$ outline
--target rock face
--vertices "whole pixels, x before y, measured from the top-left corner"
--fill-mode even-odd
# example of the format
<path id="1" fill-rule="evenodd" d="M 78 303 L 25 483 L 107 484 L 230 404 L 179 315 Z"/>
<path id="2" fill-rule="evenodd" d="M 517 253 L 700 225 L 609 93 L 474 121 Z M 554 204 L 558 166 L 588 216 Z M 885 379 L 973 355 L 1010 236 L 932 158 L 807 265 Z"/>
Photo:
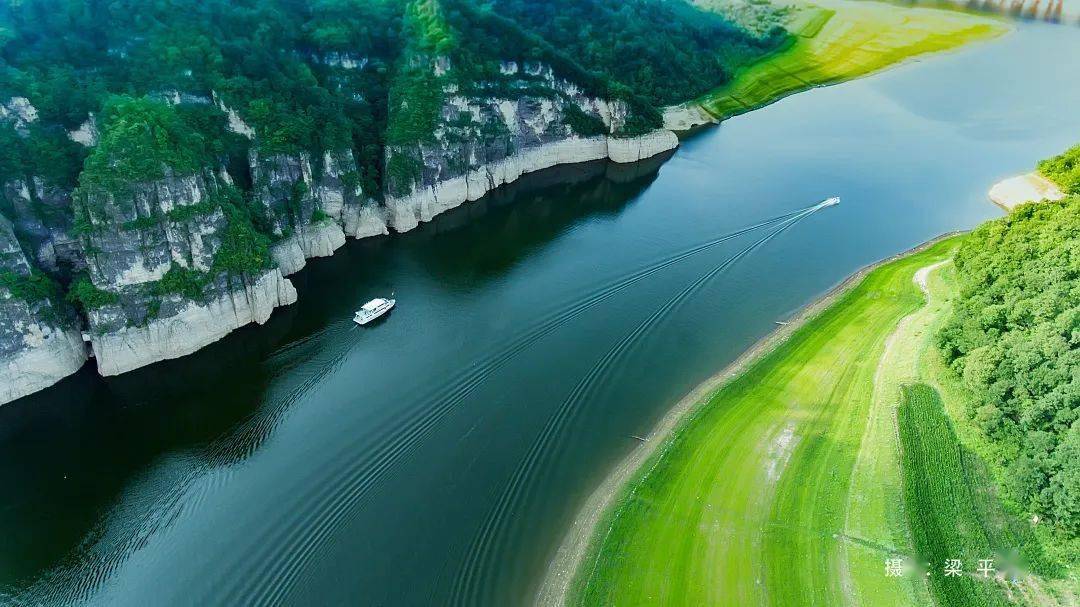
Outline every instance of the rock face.
<path id="1" fill-rule="evenodd" d="M 993 185 L 988 194 L 991 201 L 1009 211 L 1017 206 L 1026 202 L 1055 201 L 1063 199 L 1065 195 L 1057 185 L 1036 173 L 1027 174 L 1008 178 Z"/>
<path id="2" fill-rule="evenodd" d="M 306 259 L 331 256 L 338 248 L 344 245 L 346 240 L 345 235 L 340 225 L 327 218 L 313 223 L 297 226 L 292 234 L 274 245 L 272 252 L 274 260 L 284 275 L 290 275 L 302 269 L 306 264 Z"/>
<path id="3" fill-rule="evenodd" d="M 9 99 L 5 102 L 0 102 L 0 122 L 10 123 L 16 132 L 20 135 L 25 137 L 29 132 L 29 126 L 38 120 L 38 114 L 37 110 L 26 97 L 16 96 Z"/>
<path id="4" fill-rule="evenodd" d="M 86 224 L 83 240 L 90 283 L 102 294 L 100 302 L 87 306 L 90 337 L 99 370 L 103 375 L 116 374 L 158 361 L 187 355 L 245 324 L 266 322 L 272 308 L 293 303 L 297 293 L 277 268 L 268 268 L 255 276 L 235 275 L 218 267 L 217 256 L 223 247 L 230 221 L 223 208 L 231 186 L 225 176 L 206 168 L 191 175 L 177 176 L 167 170 L 163 179 L 147 183 L 131 184 L 121 194 L 103 193 L 90 195 L 77 207 Z"/>
<path id="5" fill-rule="evenodd" d="M 508 157 L 470 169 L 465 174 L 435 181 L 420 187 L 407 196 L 387 199 L 387 207 L 390 214 L 390 224 L 399 232 L 408 231 L 444 212 L 454 208 L 467 201 L 475 201 L 499 186 L 513 182 L 522 175 L 558 165 L 585 162 L 607 158 L 617 162 L 633 162 L 673 149 L 679 141 L 671 131 L 660 131 L 645 136 L 627 139 L 618 139 L 601 136 L 586 138 L 574 137 L 530 147 Z"/>
<path id="6" fill-rule="evenodd" d="M 539 169 L 608 158 L 617 163 L 633 163 L 676 148 L 676 134 L 663 128 L 628 137 L 626 125 L 636 117 L 626 102 L 592 95 L 542 62 L 501 61 L 483 81 L 458 80 L 448 57 L 433 57 L 425 64 L 440 86 L 433 130 L 415 142 L 383 146 L 382 192 L 364 192 L 361 182 L 379 186 L 369 165 L 364 182 L 351 146 L 317 152 L 279 146 L 268 152 L 259 132 L 245 121 L 244 106 L 228 107 L 219 96 L 164 88 L 146 98 L 170 108 L 220 111 L 222 130 L 246 140 L 247 167 L 238 157 L 201 159 L 199 169 L 149 171 L 134 182 L 84 181 L 78 193 L 37 176 L 10 173 L 0 188 L 0 272 L 0 404 L 45 387 L 78 370 L 92 353 L 101 375 L 115 375 L 156 362 L 190 354 L 246 324 L 267 322 L 274 308 L 294 303 L 298 294 L 286 276 L 303 269 L 308 259 L 332 255 L 349 237 L 363 238 L 410 230 L 442 213 Z M 80 127 L 57 132 L 93 156 L 109 146 L 110 123 L 90 114 Z M 0 123 L 25 140 L 41 120 L 27 98 L 13 97 L 0 105 Z M 361 74 L 369 63 L 360 55 L 328 54 L 318 62 L 332 68 Z M 237 221 L 247 225 L 265 263 L 229 265 L 224 259 L 246 258 L 251 241 L 237 242 Z M 82 318 L 66 300 L 56 281 L 64 282 L 81 303 Z"/>
<path id="7" fill-rule="evenodd" d="M 73 314 L 58 298 L 37 299 L 18 292 L 19 285 L 30 278 L 33 268 L 15 236 L 12 223 L 0 215 L 0 272 L 4 273 L 0 285 L 0 405 L 49 386 L 78 370 L 85 362 L 88 355 Z"/>
<path id="8" fill-rule="evenodd" d="M 153 362 L 187 355 L 222 338 L 232 331 L 252 322 L 262 324 L 268 320 L 274 308 L 295 303 L 297 294 L 293 286 L 276 267 L 252 282 L 245 280 L 215 288 L 216 295 L 198 303 L 178 297 L 172 302 L 174 309 L 168 316 L 152 320 L 141 326 L 127 326 L 93 337 L 92 343 L 100 374 L 108 376 L 126 372 Z M 99 324 L 98 318 L 106 313 L 91 312 L 91 324 Z"/>
<path id="9" fill-rule="evenodd" d="M 628 109 L 624 102 L 607 100 L 587 95 L 576 84 L 556 76 L 550 66 L 529 62 L 520 67 L 514 61 L 501 62 L 499 87 L 482 82 L 472 87 L 474 94 L 462 94 L 449 76 L 453 68 L 445 56 L 434 59 L 431 66 L 444 96 L 435 131 L 429 139 L 412 145 L 389 145 L 386 154 L 389 177 L 386 205 L 390 226 L 400 232 L 410 230 L 440 213 L 479 198 L 491 190 L 531 172 L 561 164 L 584 162 L 606 158 L 622 163 L 644 159 L 676 147 L 679 141 L 673 132 L 661 129 L 635 137 L 615 137 L 626 121 Z M 500 95 L 480 94 L 490 90 L 503 91 Z"/>
<path id="10" fill-rule="evenodd" d="M 660 129 L 647 134 L 636 137 L 626 138 L 609 138 L 608 143 L 608 158 L 617 163 L 629 163 L 638 162 L 659 154 L 672 150 L 678 146 L 678 138 L 672 131 Z"/>
<path id="11" fill-rule="evenodd" d="M 257 196 L 271 220 L 273 234 L 279 239 L 273 249 L 274 259 L 284 275 L 292 274 L 304 267 L 306 259 L 331 255 L 345 243 L 346 234 L 358 238 L 388 233 L 383 210 L 376 202 L 367 198 L 357 184 L 357 168 L 350 149 L 334 152 L 326 152 L 315 167 L 308 153 L 292 155 L 281 154 L 263 157 L 253 150 L 249 159 Z"/>
<path id="12" fill-rule="evenodd" d="M 699 126 L 718 123 L 717 119 L 711 115 L 696 103 L 691 102 L 664 108 L 663 115 L 664 128 L 674 131 L 687 131 Z"/>
<path id="13" fill-rule="evenodd" d="M 29 257 L 36 266 L 51 271 L 58 271 L 63 264 L 75 272 L 85 267 L 80 243 L 72 234 L 71 196 L 69 191 L 48 184 L 40 177 L 34 177 L 15 179 L 3 184 L 3 200 L 7 203 L 16 232 L 30 249 Z"/>
<path id="14" fill-rule="evenodd" d="M 131 184 L 130 191 L 122 195 L 105 194 L 92 196 L 82 207 L 89 228 L 85 230 L 84 241 L 86 260 L 92 282 L 100 288 L 115 290 L 161 280 L 174 264 L 187 269 L 209 271 L 226 225 L 225 215 L 212 199 L 222 187 L 217 176 L 210 170 L 191 175 L 176 176 L 168 172 L 162 180 L 144 184 Z"/>

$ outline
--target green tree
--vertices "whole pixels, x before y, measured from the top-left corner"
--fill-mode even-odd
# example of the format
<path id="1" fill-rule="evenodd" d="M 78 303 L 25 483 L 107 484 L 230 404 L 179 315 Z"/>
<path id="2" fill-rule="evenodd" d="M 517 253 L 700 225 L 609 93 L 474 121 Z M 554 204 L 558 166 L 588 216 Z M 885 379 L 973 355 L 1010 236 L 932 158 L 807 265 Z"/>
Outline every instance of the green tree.
<path id="1" fill-rule="evenodd" d="M 966 239 L 955 259 L 960 287 L 952 314 L 938 336 L 941 349 L 976 397 L 968 413 L 996 447 L 999 465 L 1006 470 L 1005 495 L 1025 510 L 1050 521 L 1068 537 L 1080 537 L 1080 400 L 1080 195 L 1059 202 L 1023 205 L 1004 218 L 983 224 Z"/>

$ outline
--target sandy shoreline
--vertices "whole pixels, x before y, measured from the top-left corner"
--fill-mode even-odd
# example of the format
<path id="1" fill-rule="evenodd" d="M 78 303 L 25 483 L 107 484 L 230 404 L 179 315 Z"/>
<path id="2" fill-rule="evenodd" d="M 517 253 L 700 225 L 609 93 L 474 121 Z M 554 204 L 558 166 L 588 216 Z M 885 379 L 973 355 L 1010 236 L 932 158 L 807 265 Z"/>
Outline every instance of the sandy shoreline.
<path id="1" fill-rule="evenodd" d="M 990 200 L 1007 211 L 1011 211 L 1015 207 L 1026 202 L 1056 201 L 1062 199 L 1066 196 L 1057 185 L 1036 172 L 1026 174 L 1005 179 L 994 184 L 988 192 Z"/>
<path id="2" fill-rule="evenodd" d="M 944 234 L 905 251 L 863 267 L 804 307 L 785 325 L 780 326 L 757 342 L 723 369 L 700 384 L 676 403 L 654 428 L 645 436 L 647 440 L 621 460 L 585 502 L 564 536 L 538 591 L 534 605 L 546 607 L 564 605 L 577 571 L 586 556 L 600 520 L 607 514 L 615 499 L 633 476 L 659 448 L 666 447 L 679 423 L 700 404 L 753 364 L 782 344 L 809 321 L 817 316 L 863 280 L 865 276 L 882 265 L 924 250 L 943 240 L 963 233 L 957 231 Z"/>

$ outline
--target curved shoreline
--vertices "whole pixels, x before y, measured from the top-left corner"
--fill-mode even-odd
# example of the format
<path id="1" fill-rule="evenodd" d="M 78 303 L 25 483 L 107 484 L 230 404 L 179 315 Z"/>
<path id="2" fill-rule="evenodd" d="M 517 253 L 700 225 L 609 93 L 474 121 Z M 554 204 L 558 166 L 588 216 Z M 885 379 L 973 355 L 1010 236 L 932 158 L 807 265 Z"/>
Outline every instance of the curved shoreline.
<path id="1" fill-rule="evenodd" d="M 988 192 L 989 200 L 1009 213 L 1021 204 L 1029 202 L 1057 201 L 1065 198 L 1065 193 L 1054 183 L 1036 171 L 1003 179 L 994 184 Z"/>
<path id="2" fill-rule="evenodd" d="M 804 9 L 827 9 L 833 12 L 823 24 L 816 26 L 795 21 L 789 24 L 795 39 L 791 46 L 777 51 L 739 69 L 731 81 L 694 99 L 664 109 L 665 128 L 681 132 L 692 130 L 703 125 L 718 124 L 728 119 L 761 109 L 794 95 L 875 75 L 921 61 L 927 56 L 959 52 L 974 43 L 989 42 L 1012 32 L 1015 28 L 1005 17 L 991 13 L 974 13 L 969 16 L 984 19 L 987 25 L 994 23 L 1000 28 L 981 32 L 970 32 L 943 47 L 916 48 L 917 44 L 890 49 L 901 52 L 899 57 L 886 57 L 881 64 L 870 63 L 852 67 L 846 72 L 793 75 L 792 67 L 796 72 L 826 58 L 823 49 L 812 50 L 813 43 L 826 28 L 837 27 L 850 29 L 868 21 L 861 21 L 839 11 L 850 1 L 816 0 L 799 5 Z M 752 90 L 767 77 L 793 77 L 800 85 L 779 89 L 753 99 L 742 97 L 744 90 Z M 813 56 L 813 60 L 779 68 L 773 74 L 767 71 L 770 65 L 783 64 L 787 59 L 808 53 Z M 922 6 L 917 4 L 910 7 L 917 10 L 965 13 L 953 8 L 934 6 Z M 709 105 L 722 105 L 725 99 L 734 100 L 737 105 L 722 111 Z M 871 2 L 862 4 L 889 4 L 886 2 Z M 814 29 L 810 33 L 802 27 Z M 756 72 L 765 69 L 765 74 Z"/>
<path id="3" fill-rule="evenodd" d="M 545 607 L 565 605 L 574 580 L 594 539 L 600 520 L 607 515 L 616 500 L 631 479 L 658 449 L 669 444 L 674 431 L 683 420 L 709 397 L 779 346 L 863 280 L 868 274 L 883 265 L 925 250 L 944 240 L 965 233 L 952 230 L 902 252 L 864 266 L 799 310 L 786 325 L 779 326 L 759 340 L 718 372 L 702 382 L 676 403 L 646 436 L 646 440 L 620 460 L 578 510 L 578 514 L 565 533 L 536 594 L 534 605 Z"/>

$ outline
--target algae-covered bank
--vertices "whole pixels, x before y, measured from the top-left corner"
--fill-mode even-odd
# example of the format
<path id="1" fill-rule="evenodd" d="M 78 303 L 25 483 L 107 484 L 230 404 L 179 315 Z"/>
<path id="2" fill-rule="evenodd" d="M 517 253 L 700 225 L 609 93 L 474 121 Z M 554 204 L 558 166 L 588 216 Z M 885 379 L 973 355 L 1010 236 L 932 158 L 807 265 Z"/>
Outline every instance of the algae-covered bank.
<path id="1" fill-rule="evenodd" d="M 683 404 L 685 414 L 649 437 L 655 447 L 627 477 L 603 517 L 599 517 L 567 590 L 566 604 L 763 604 L 805 604 L 808 596 L 823 604 L 841 604 L 844 516 L 862 433 L 865 429 L 874 374 L 889 336 L 899 321 L 922 305 L 922 295 L 912 278 L 920 268 L 946 260 L 957 244 L 955 237 L 855 276 L 755 350 L 763 355 L 721 373 Z M 845 574 L 850 585 L 877 582 L 873 574 L 863 579 Z M 557 605 L 561 599 L 550 593 L 541 602 Z"/>
<path id="2" fill-rule="evenodd" d="M 984 223 L 969 234 L 948 235 L 857 272 L 685 398 L 592 496 L 555 560 L 537 602 L 544 605 L 937 605 L 941 606 L 1076 605 L 1080 592 L 1080 547 L 1075 416 L 1067 399 L 1075 366 L 1075 250 L 1079 196 L 1022 205 L 1007 216 Z"/>
<path id="3" fill-rule="evenodd" d="M 991 39 L 1007 32 L 1010 26 L 1004 21 L 962 12 L 914 6 L 900 8 L 887 3 L 844 0 L 820 0 L 812 3 L 801 2 L 788 7 L 786 27 L 792 34 L 787 44 L 765 58 L 756 58 L 740 68 L 728 83 L 690 103 L 668 112 L 668 127 L 677 129 L 720 120 L 750 111 L 797 92 L 858 78 L 926 54 L 956 49 L 968 43 Z M 723 11 L 725 5 L 721 0 L 697 0 L 698 6 Z"/>
<path id="4" fill-rule="evenodd" d="M 948 236 L 857 273 L 686 398 L 594 494 L 562 548 L 539 596 L 539 605 L 941 605 L 1075 605 L 1076 581 L 1033 533 L 997 501 L 985 462 L 971 451 L 978 444 L 959 409 L 964 387 L 942 362 L 933 341 L 949 311 L 956 287 L 951 259 L 965 236 Z M 955 559 L 972 573 L 989 558 L 990 575 L 946 575 L 942 566 Z M 938 390 L 950 398 L 953 418 L 945 413 Z"/>

